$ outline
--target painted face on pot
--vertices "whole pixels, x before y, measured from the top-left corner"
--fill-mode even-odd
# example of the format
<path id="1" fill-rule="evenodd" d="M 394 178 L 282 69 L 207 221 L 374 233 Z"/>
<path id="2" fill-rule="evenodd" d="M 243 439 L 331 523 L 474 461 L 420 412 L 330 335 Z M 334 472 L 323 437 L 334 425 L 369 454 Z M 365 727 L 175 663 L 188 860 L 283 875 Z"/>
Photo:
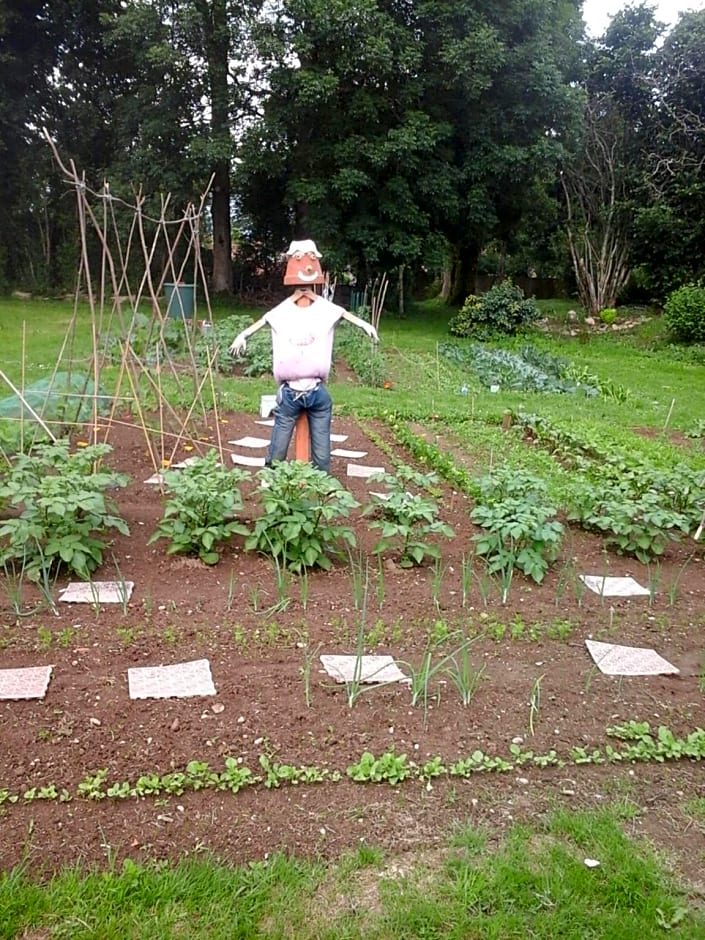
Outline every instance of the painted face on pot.
<path id="1" fill-rule="evenodd" d="M 308 240 L 304 242 L 292 242 L 287 253 L 288 258 L 284 279 L 284 285 L 302 287 L 324 283 L 324 277 L 320 262 L 320 255 L 312 241 Z"/>

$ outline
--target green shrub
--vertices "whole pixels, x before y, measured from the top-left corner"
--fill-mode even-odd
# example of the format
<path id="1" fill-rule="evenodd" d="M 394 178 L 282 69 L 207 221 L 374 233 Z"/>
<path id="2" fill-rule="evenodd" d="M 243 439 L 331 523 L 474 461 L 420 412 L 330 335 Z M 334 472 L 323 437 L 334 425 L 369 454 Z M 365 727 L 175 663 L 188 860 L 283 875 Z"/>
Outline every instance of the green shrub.
<path id="1" fill-rule="evenodd" d="M 478 322 L 480 315 L 481 300 L 478 296 L 473 294 L 467 297 L 462 308 L 458 312 L 449 322 L 448 328 L 451 335 L 462 337 L 466 337 L 471 335 Z"/>
<path id="2" fill-rule="evenodd" d="M 284 461 L 265 468 L 258 473 L 260 484 L 257 493 L 263 510 L 245 544 L 246 550 L 259 552 L 274 558 L 276 563 L 297 574 L 315 566 L 328 571 L 332 566 L 331 557 L 342 555 L 344 548 L 355 548 L 356 538 L 353 529 L 342 523 L 359 504 L 337 479 L 310 464 L 298 461 Z"/>
<path id="3" fill-rule="evenodd" d="M 249 477 L 245 471 L 226 468 L 215 450 L 211 450 L 204 456 L 197 458 L 182 469 L 163 471 L 163 478 L 168 488 L 163 517 L 148 541 L 149 545 L 162 538 L 171 540 L 166 554 L 196 555 L 206 564 L 216 564 L 220 557 L 219 546 L 236 534 L 249 535 L 248 527 L 237 519 L 237 513 L 243 509 L 243 500 L 237 485 Z"/>
<path id="4" fill-rule="evenodd" d="M 128 536 L 129 529 L 107 491 L 127 485 L 128 476 L 101 467 L 101 461 L 113 450 L 108 444 L 96 444 L 70 453 L 68 440 L 38 445 L 30 455 L 18 454 L 0 484 L 0 502 L 18 508 L 19 515 L 5 519 L 0 526 L 0 566 L 21 571 L 33 580 L 46 580 L 62 567 L 86 581 L 101 564 L 109 528 Z"/>
<path id="5" fill-rule="evenodd" d="M 600 320 L 605 324 L 610 325 L 616 322 L 618 316 L 616 308 L 604 308 L 599 315 Z"/>
<path id="6" fill-rule="evenodd" d="M 459 312 L 449 323 L 450 334 L 464 337 L 489 335 L 493 333 L 514 334 L 521 328 L 532 324 L 540 318 L 540 311 L 533 299 L 524 297 L 522 289 L 507 279 L 496 285 L 480 297 L 470 295 Z"/>
<path id="7" fill-rule="evenodd" d="M 701 282 L 687 284 L 670 294 L 664 306 L 664 318 L 669 331 L 673 338 L 684 343 L 696 343 L 705 342 L 705 286 Z"/>

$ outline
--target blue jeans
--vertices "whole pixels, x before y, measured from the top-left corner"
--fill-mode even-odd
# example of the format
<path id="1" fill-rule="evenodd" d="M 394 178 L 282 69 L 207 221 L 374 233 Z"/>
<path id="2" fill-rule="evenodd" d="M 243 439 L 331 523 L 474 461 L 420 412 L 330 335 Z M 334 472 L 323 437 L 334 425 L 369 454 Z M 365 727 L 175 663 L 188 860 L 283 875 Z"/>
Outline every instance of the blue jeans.
<path id="1" fill-rule="evenodd" d="M 267 467 L 276 461 L 285 461 L 298 416 L 305 412 L 308 420 L 311 445 L 311 460 L 313 465 L 326 472 L 330 472 L 330 435 L 332 415 L 332 399 L 325 385 L 321 382 L 317 387 L 309 391 L 296 391 L 285 383 L 280 386 L 277 393 L 277 404 L 274 410 L 274 424 L 269 448 L 265 461 Z"/>

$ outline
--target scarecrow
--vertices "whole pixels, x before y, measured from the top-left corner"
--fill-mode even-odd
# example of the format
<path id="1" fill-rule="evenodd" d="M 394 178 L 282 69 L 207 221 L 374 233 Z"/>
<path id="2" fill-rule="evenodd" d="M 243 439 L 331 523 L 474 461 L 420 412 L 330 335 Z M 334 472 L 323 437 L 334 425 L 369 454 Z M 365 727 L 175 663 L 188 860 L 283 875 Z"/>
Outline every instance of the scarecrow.
<path id="1" fill-rule="evenodd" d="M 279 385 L 274 412 L 274 425 L 265 464 L 285 460 L 297 420 L 305 414 L 308 422 L 311 462 L 325 472 L 330 472 L 330 436 L 332 412 L 332 399 L 325 384 L 331 368 L 335 325 L 341 320 L 345 320 L 364 330 L 374 342 L 378 342 L 377 332 L 373 326 L 315 292 L 311 287 L 325 283 L 319 252 L 311 239 L 291 242 L 288 250 L 284 284 L 296 288 L 290 296 L 237 336 L 230 347 L 230 352 L 239 356 L 245 351 L 247 338 L 267 324 L 271 329 L 274 378 Z"/>

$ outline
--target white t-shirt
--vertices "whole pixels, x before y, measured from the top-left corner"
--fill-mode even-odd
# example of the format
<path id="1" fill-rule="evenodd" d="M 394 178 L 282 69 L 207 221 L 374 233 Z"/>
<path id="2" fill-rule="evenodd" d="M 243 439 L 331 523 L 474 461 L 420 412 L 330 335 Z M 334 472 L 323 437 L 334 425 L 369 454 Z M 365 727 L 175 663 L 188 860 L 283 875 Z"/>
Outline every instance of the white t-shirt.
<path id="1" fill-rule="evenodd" d="M 310 305 L 300 306 L 290 297 L 263 316 L 272 331 L 273 374 L 277 382 L 297 382 L 301 380 L 326 380 L 331 368 L 334 328 L 345 312 L 343 308 L 319 296 Z"/>

